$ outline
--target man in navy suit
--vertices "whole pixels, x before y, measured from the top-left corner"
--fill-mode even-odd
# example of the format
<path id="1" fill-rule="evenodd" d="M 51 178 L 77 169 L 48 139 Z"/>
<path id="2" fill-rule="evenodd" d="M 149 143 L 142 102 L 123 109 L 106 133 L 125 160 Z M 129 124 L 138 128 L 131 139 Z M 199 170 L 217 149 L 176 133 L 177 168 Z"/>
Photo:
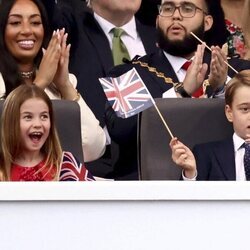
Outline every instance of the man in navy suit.
<path id="1" fill-rule="evenodd" d="M 78 90 L 84 98 L 99 120 L 104 126 L 104 110 L 106 99 L 98 78 L 106 75 L 114 65 L 111 48 L 111 42 L 112 38 L 111 29 L 117 26 L 128 30 L 129 34 L 124 35 L 124 42 L 127 47 L 131 60 L 136 54 L 141 56 L 151 53 L 156 50 L 156 29 L 142 24 L 135 19 L 134 15 L 140 7 L 141 0 L 126 0 L 122 1 L 118 0 L 89 0 L 89 8 L 84 1 L 79 1 L 73 4 L 69 1 L 57 0 L 57 5 L 54 1 L 48 0 L 43 0 L 47 10 L 53 18 L 53 27 L 61 28 L 65 27 L 66 31 L 69 35 L 68 40 L 71 44 L 70 59 L 70 71 L 76 75 L 78 80 Z"/>
<path id="2" fill-rule="evenodd" d="M 70 63 L 69 67 L 70 71 L 76 75 L 78 82 L 78 90 L 103 127 L 105 126 L 105 105 L 107 101 L 106 97 L 100 84 L 98 78 L 106 76 L 106 75 L 114 65 L 111 48 L 112 34 L 111 30 L 115 27 L 122 27 L 125 31 L 123 37 L 121 37 L 128 50 L 131 59 L 136 55 L 141 55 L 149 54 L 156 50 L 156 29 L 142 24 L 136 19 L 134 15 L 138 10 L 141 4 L 141 0 L 89 0 L 89 9 L 84 1 L 75 1 L 76 5 L 72 5 L 70 1 L 57 0 L 57 5 L 55 1 L 47 0 L 43 0 L 50 15 L 53 16 L 53 27 L 65 28 L 69 35 L 68 40 L 71 44 L 70 59 Z M 110 160 L 110 147 L 108 146 L 104 156 L 105 160 L 91 163 L 86 164 L 94 175 L 110 178 L 114 178 L 112 164 Z M 116 152 L 113 149 L 114 158 L 118 157 Z"/>
<path id="3" fill-rule="evenodd" d="M 244 161 L 245 145 L 250 143 L 250 70 L 244 70 L 235 76 L 228 84 L 225 94 L 225 113 L 228 121 L 233 123 L 234 132 L 233 137 L 220 141 L 211 142 L 197 145 L 194 147 L 193 152 L 176 138 L 172 139 L 170 143 L 173 161 L 183 169 L 182 176 L 183 180 L 249 180 L 248 172 L 249 172 L 248 164 Z"/>

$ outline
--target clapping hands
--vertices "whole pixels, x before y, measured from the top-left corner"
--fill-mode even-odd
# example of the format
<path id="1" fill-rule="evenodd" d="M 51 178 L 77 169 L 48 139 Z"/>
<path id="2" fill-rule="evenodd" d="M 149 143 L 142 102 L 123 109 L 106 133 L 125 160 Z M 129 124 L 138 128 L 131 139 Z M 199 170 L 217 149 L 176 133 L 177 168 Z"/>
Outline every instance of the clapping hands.
<path id="1" fill-rule="evenodd" d="M 61 29 L 53 32 L 52 36 L 47 49 L 43 49 L 43 57 L 38 71 L 34 82 L 40 87 L 45 88 L 49 86 L 52 82 L 55 84 L 59 91 L 66 85 L 70 84 L 69 79 L 68 69 L 69 59 L 70 45 L 67 45 L 67 33 L 65 33 L 65 29 Z"/>
<path id="2" fill-rule="evenodd" d="M 193 59 L 191 64 L 187 71 L 183 84 L 183 86 L 187 93 L 188 93 L 191 95 L 201 86 L 202 86 L 208 67 L 208 65 L 204 63 L 203 62 L 203 58 L 205 47 L 205 45 L 203 44 L 197 46 L 197 51 L 195 52 L 194 59 Z"/>

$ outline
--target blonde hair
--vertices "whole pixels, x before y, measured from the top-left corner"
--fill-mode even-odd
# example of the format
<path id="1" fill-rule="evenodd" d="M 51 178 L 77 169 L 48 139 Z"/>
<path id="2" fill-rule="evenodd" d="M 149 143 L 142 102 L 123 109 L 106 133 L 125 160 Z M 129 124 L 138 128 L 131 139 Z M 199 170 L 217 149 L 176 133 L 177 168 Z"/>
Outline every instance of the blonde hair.
<path id="1" fill-rule="evenodd" d="M 11 92 L 7 97 L 4 103 L 2 115 L 1 136 L 1 158 L 0 167 L 1 171 L 0 176 L 2 175 L 2 180 L 6 181 L 10 181 L 10 176 L 11 166 L 16 158 L 22 151 L 22 147 L 20 133 L 20 108 L 23 103 L 27 100 L 33 98 L 38 98 L 42 100 L 47 104 L 49 111 L 50 121 L 51 125 L 49 134 L 47 139 L 41 149 L 42 153 L 47 157 L 45 162 L 44 167 L 49 166 L 48 172 L 54 168 L 56 169 L 56 174 L 54 179 L 57 179 L 62 156 L 62 151 L 58 135 L 56 130 L 53 111 L 52 102 L 44 91 L 38 87 L 34 85 L 22 84 Z"/>

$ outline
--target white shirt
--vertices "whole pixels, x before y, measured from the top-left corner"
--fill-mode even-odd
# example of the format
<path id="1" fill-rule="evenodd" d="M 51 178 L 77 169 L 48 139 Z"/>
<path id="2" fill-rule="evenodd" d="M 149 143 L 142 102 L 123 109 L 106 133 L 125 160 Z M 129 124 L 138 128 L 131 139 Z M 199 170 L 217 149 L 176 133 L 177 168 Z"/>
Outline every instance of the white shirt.
<path id="1" fill-rule="evenodd" d="M 179 81 L 179 82 L 183 82 L 186 75 L 186 70 L 182 69 L 183 64 L 188 61 L 188 60 L 182 57 L 174 56 L 169 54 L 164 51 L 164 54 L 167 58 L 173 69 L 176 74 Z"/>
<path id="2" fill-rule="evenodd" d="M 122 34 L 121 39 L 126 47 L 130 56 L 132 60 L 136 55 L 143 56 L 147 53 L 146 52 L 144 46 L 140 37 L 137 31 L 136 26 L 135 18 L 133 17 L 129 22 L 118 28 L 122 28 L 125 32 Z M 112 48 L 112 44 L 113 34 L 112 29 L 116 27 L 116 26 L 100 16 L 94 12 L 94 16 L 97 21 L 104 32 L 109 42 L 110 46 L 111 50 Z"/>
<path id="3" fill-rule="evenodd" d="M 174 71 L 178 78 L 179 82 L 183 82 L 184 79 L 186 74 L 186 70 L 182 69 L 183 64 L 188 61 L 188 60 L 182 57 L 175 56 L 171 55 L 164 51 L 163 51 L 165 56 L 166 56 Z M 177 97 L 176 93 L 173 87 L 172 88 L 163 93 L 162 97 L 165 98 Z"/>

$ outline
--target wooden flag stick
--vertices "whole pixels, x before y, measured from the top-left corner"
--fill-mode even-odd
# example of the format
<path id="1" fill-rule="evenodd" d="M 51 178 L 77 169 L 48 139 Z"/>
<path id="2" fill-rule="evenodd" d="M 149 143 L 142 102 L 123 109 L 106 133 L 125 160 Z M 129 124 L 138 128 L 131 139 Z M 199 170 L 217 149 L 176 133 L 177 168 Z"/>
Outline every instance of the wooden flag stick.
<path id="1" fill-rule="evenodd" d="M 212 52 L 211 48 L 208 46 L 207 46 L 205 42 L 204 42 L 192 32 L 189 33 L 194 36 L 200 43 L 204 44 L 206 48 L 210 50 Z M 225 61 L 223 62 L 236 73 L 240 73 L 238 71 L 229 64 L 227 63 L 229 62 Z"/>
<path id="2" fill-rule="evenodd" d="M 158 107 L 154 101 L 154 106 L 156 109 L 160 117 L 168 132 L 172 140 L 174 137 L 171 131 L 162 115 L 159 109 L 158 108 Z"/>

